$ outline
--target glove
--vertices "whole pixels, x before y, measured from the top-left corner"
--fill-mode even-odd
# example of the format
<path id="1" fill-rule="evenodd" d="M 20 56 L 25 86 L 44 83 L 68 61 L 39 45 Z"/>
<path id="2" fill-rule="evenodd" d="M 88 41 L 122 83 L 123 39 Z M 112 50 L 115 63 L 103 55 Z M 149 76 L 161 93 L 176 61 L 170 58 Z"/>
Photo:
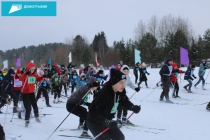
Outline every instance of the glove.
<path id="1" fill-rule="evenodd" d="M 146 73 L 149 75 L 150 75 L 150 73 Z"/>
<path id="2" fill-rule="evenodd" d="M 28 75 L 32 72 L 28 71 L 27 70 L 26 75 Z"/>
<path id="3" fill-rule="evenodd" d="M 139 113 L 141 109 L 141 106 L 135 105 L 133 105 L 132 110 L 134 113 Z"/>
<path id="4" fill-rule="evenodd" d="M 104 125 L 110 129 L 114 129 L 118 128 L 117 123 L 116 121 L 112 120 L 110 120 L 106 119 L 104 123 Z"/>
<path id="5" fill-rule="evenodd" d="M 104 78 L 104 80 L 107 80 L 108 75 L 107 74 Z"/>
<path id="6" fill-rule="evenodd" d="M 141 89 L 138 87 L 136 87 L 135 90 L 137 92 Z"/>

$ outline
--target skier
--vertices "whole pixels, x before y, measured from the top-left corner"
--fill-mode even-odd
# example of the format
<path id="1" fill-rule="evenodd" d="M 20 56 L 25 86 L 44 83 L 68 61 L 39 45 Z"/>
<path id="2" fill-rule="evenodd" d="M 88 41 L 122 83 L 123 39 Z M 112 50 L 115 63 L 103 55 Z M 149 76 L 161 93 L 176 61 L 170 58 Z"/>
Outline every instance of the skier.
<path id="1" fill-rule="evenodd" d="M 54 98 L 53 103 L 56 103 L 56 99 L 58 95 L 57 103 L 58 102 L 60 102 L 60 97 L 61 93 L 60 86 L 60 81 L 58 73 L 59 72 L 55 70 L 54 73 L 54 74 L 51 78 L 50 80 L 52 84 L 52 90 L 54 94 Z"/>
<path id="2" fill-rule="evenodd" d="M 126 77 L 121 71 L 115 69 L 111 69 L 111 77 L 107 83 L 104 86 L 98 93 L 99 94 L 98 98 L 94 99 L 92 103 L 91 104 L 87 119 L 87 125 L 93 135 L 93 136 L 97 136 L 99 134 L 104 130 L 109 127 L 109 130 L 96 139 L 99 140 L 108 140 L 112 139 L 119 140 L 123 140 L 125 139 L 123 134 L 120 130 L 117 125 L 117 122 L 113 120 L 114 116 L 116 113 L 118 104 L 119 104 L 128 109 L 134 111 L 132 112 L 137 113 L 139 112 L 141 108 L 137 105 L 133 105 L 133 103 L 131 103 L 126 95 L 125 91 Z"/>
<path id="3" fill-rule="evenodd" d="M 146 64 L 144 63 L 141 64 L 140 73 L 140 81 L 139 79 L 140 82 L 138 84 L 138 88 L 142 82 L 145 81 L 146 88 L 149 88 L 147 84 L 147 79 L 146 74 L 149 75 L 151 74 L 147 72 L 146 68 Z"/>
<path id="4" fill-rule="evenodd" d="M 132 125 L 132 123 L 128 120 L 127 119 L 127 114 L 128 110 L 125 108 L 124 108 L 120 105 L 118 106 L 117 115 L 117 122 L 120 127 L 122 123 L 123 124 L 127 124 Z M 121 72 L 126 75 L 126 85 L 124 86 L 129 86 L 129 87 L 137 92 L 141 89 L 140 88 L 135 86 L 131 81 L 130 79 L 129 72 L 129 67 L 127 65 L 123 65 L 121 68 Z M 123 116 L 122 116 L 122 112 L 123 112 Z M 122 117 L 122 121 L 121 119 L 121 115 Z"/>
<path id="5" fill-rule="evenodd" d="M 181 97 L 178 95 L 179 89 L 178 78 L 178 74 L 183 73 L 186 71 L 179 70 L 178 65 L 177 67 L 177 63 L 173 62 L 172 66 L 173 68 L 171 75 L 170 81 L 173 87 L 173 92 L 172 96 L 173 98 L 177 98 Z M 176 91 L 176 96 L 175 94 Z"/>
<path id="6" fill-rule="evenodd" d="M 188 82 L 188 84 L 184 86 L 184 90 L 185 89 L 190 93 L 192 93 L 191 89 L 192 85 L 192 80 L 196 79 L 196 76 L 194 74 L 195 65 L 191 64 L 193 65 L 188 66 L 187 71 L 185 73 L 184 80 L 187 80 Z M 188 89 L 186 88 L 189 87 Z"/>
<path id="7" fill-rule="evenodd" d="M 80 105 L 83 105 L 85 96 L 95 90 L 96 90 L 99 85 L 99 83 L 96 79 L 95 77 L 90 77 L 88 80 L 87 84 L 78 89 L 73 93 L 71 95 L 68 99 L 66 106 L 68 112 L 69 112 L 79 117 L 80 117 L 80 122 L 78 128 L 79 129 L 84 128 L 83 133 L 82 132 L 81 137 L 90 137 L 87 132 L 88 132 L 88 128 L 86 124 L 87 111 L 88 110 L 84 107 Z M 84 103 L 89 106 L 91 104 L 89 103 Z"/>
<path id="8" fill-rule="evenodd" d="M 28 127 L 28 126 L 30 122 L 29 122 L 31 111 L 31 106 L 32 106 L 34 111 L 35 117 L 37 122 L 41 122 L 39 118 L 39 112 L 36 100 L 34 90 L 35 92 L 35 83 L 41 81 L 43 78 L 44 72 L 43 74 L 42 72 L 40 77 L 37 73 L 37 68 L 36 68 L 34 63 L 30 62 L 27 64 L 26 71 L 26 72 L 22 74 L 23 75 L 19 78 L 23 85 L 22 88 L 22 98 L 24 106 L 26 110 L 25 119 L 25 126 Z"/>
<path id="9" fill-rule="evenodd" d="M 169 80 L 172 70 L 172 66 L 171 66 L 173 63 L 172 59 L 170 58 L 167 60 L 166 60 L 164 64 L 161 68 L 159 72 L 159 73 L 161 77 L 162 86 L 163 90 L 160 96 L 160 101 L 163 101 L 164 96 L 166 98 L 166 102 L 169 103 L 173 103 L 173 102 L 169 100 L 169 90 L 170 80 Z"/>
<path id="10" fill-rule="evenodd" d="M 19 101 L 19 97 L 21 96 L 22 83 L 23 82 L 18 79 L 21 77 L 21 72 L 19 68 L 18 70 L 17 68 L 16 73 L 13 77 L 13 81 L 12 84 L 13 82 L 12 90 L 15 95 L 16 95 L 17 99 L 17 101 Z M 19 103 L 15 104 L 15 101 L 14 103 L 13 106 L 14 104 L 13 111 L 15 113 L 17 113 L 18 104 Z M 20 115 L 20 112 L 19 113 Z"/>
<path id="11" fill-rule="evenodd" d="M 138 76 L 139 68 L 139 64 L 140 66 L 139 62 L 137 62 L 134 67 L 133 70 L 133 72 L 135 76 L 135 84 L 137 84 Z"/>
<path id="12" fill-rule="evenodd" d="M 44 77 L 42 81 L 40 82 L 40 86 L 38 90 L 38 92 L 36 98 L 37 103 L 39 98 L 40 98 L 41 94 L 45 97 L 46 106 L 48 107 L 52 107 L 49 103 L 49 98 L 48 91 L 46 90 L 50 89 L 50 86 L 47 80 L 47 78 L 44 74 Z"/>
<path id="13" fill-rule="evenodd" d="M 14 73 L 15 75 L 14 69 L 9 69 L 7 73 L 4 78 L 3 83 L 3 90 L 2 97 L 4 100 L 8 100 L 9 97 L 7 96 L 10 95 L 10 96 L 13 100 L 14 104 L 13 111 L 13 113 L 18 113 L 16 112 L 21 110 L 18 108 L 18 98 L 12 90 L 13 85 L 13 81 Z"/>
<path id="14" fill-rule="evenodd" d="M 202 89 L 205 90 L 207 90 L 203 87 L 205 86 L 205 81 L 204 76 L 207 68 L 206 63 L 207 62 L 204 62 L 200 64 L 199 71 L 198 72 L 199 78 L 198 82 L 193 86 L 196 88 L 198 84 L 202 81 Z"/>

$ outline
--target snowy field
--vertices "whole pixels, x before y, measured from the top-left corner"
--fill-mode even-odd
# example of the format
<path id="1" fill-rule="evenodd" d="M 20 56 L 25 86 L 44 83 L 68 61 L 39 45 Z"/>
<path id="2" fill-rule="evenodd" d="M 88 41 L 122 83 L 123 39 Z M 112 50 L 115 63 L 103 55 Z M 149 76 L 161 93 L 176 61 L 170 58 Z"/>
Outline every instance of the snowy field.
<path id="1" fill-rule="evenodd" d="M 210 101 L 210 75 L 207 79 L 205 88 L 208 90 L 201 90 L 201 82 L 196 88 L 192 87 L 193 94 L 186 92 L 183 88 L 188 82 L 183 80 L 184 74 L 181 77 L 180 86 L 179 99 L 175 98 L 171 98 L 171 91 L 170 94 L 170 99 L 176 104 L 171 104 L 159 102 L 159 97 L 162 90 L 160 87 L 156 87 L 156 83 L 160 80 L 159 72 L 159 68 L 153 69 L 148 68 L 147 71 L 151 74 L 148 76 L 148 85 L 150 88 L 146 88 L 144 83 L 140 84 L 143 86 L 139 92 L 135 94 L 131 100 L 134 104 L 143 106 L 140 114 L 134 114 L 130 119 L 130 121 L 139 127 L 125 127 L 121 128 L 126 140 L 196 140 L 210 140 L 210 134 L 209 130 L 210 124 L 210 112 L 206 111 L 206 104 L 201 104 Z M 18 140 L 46 140 L 68 114 L 66 107 L 66 98 L 60 98 L 65 103 L 53 104 L 53 97 L 50 93 L 50 103 L 53 107 L 46 107 L 44 98 L 39 99 L 38 104 L 40 113 L 41 123 L 37 123 L 34 118 L 31 118 L 29 128 L 24 127 L 25 119 L 18 119 L 16 114 L 11 122 L 12 114 L 12 105 L 8 106 L 8 114 L 0 114 L 0 122 L 4 128 L 7 140 L 13 139 Z M 65 140 L 69 139 L 76 140 L 79 138 L 70 138 L 58 136 L 59 135 L 70 135 L 79 136 L 82 132 L 82 130 L 69 130 L 59 131 L 65 129 L 77 129 L 79 122 L 79 118 L 71 114 L 66 120 L 52 136 L 50 140 Z M 127 95 L 129 97 L 135 92 L 131 89 L 127 87 Z M 199 68 L 197 66 L 194 73 L 197 77 L 197 79 L 192 82 L 195 83 L 198 79 L 197 73 Z M 131 69 L 130 72 L 130 76 L 132 81 L 134 82 L 134 76 Z M 7 106 L 5 106 L 1 111 L 6 112 Z M 209 71 L 208 69 L 205 76 L 205 79 Z M 71 94 L 69 89 L 68 94 L 69 96 Z M 130 110 L 128 116 L 132 113 Z M 51 114 L 44 116 L 42 114 Z M 186 68 L 182 68 L 182 70 L 186 70 Z M 104 72 L 108 74 L 108 71 Z M 93 135 L 89 132 L 90 135 Z M 62 92 L 63 96 L 64 92 Z"/>

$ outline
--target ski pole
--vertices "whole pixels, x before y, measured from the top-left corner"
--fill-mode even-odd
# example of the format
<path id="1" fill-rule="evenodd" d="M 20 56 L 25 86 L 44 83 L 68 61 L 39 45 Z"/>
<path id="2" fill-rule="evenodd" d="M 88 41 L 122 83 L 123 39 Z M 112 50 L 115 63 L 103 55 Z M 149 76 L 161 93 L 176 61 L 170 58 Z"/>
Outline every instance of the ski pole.
<path id="1" fill-rule="evenodd" d="M 136 93 L 138 92 L 134 92 L 130 98 L 129 97 L 129 101 L 135 94 Z"/>
<path id="2" fill-rule="evenodd" d="M 8 107 L 9 105 L 7 103 L 6 115 L 5 113 L 4 125 L 5 126 L 6 119 L 7 117 Z"/>
<path id="3" fill-rule="evenodd" d="M 139 101 L 143 101 L 142 102 L 154 92 L 157 88 L 156 86 L 152 91 L 141 100 Z"/>
<path id="4" fill-rule="evenodd" d="M 63 120 L 57 127 L 53 132 L 48 138 L 49 140 L 51 137 L 63 123 L 68 117 L 71 113 L 71 112 L 75 111 L 74 110 L 78 105 L 77 103 L 74 108 L 72 110 Z M 87 93 L 82 97 L 82 101 L 87 95 L 88 93 L 89 95 L 89 91 L 92 89 L 89 89 Z"/>
<path id="5" fill-rule="evenodd" d="M 105 129 L 92 139 L 95 140 L 100 136 L 104 134 L 105 132 L 109 130 L 109 128 L 107 128 Z"/>
<path id="6" fill-rule="evenodd" d="M 127 122 L 134 113 L 133 111 L 130 116 L 126 119 L 126 124 Z"/>

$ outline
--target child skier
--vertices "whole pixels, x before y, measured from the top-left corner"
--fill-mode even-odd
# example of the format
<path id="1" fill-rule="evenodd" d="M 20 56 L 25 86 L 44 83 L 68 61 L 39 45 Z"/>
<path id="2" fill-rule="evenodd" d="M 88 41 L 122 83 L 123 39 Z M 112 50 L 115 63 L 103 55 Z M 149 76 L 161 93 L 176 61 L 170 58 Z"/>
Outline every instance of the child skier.
<path id="1" fill-rule="evenodd" d="M 146 67 L 147 67 L 145 63 L 143 63 L 141 64 L 140 73 L 140 82 L 138 84 L 138 88 L 142 82 L 145 81 L 146 88 L 149 88 L 147 84 L 147 78 L 146 74 L 149 75 L 151 74 L 147 72 Z"/>
<path id="2" fill-rule="evenodd" d="M 188 65 L 187 71 L 185 73 L 184 80 L 187 80 L 188 82 L 188 84 L 184 86 L 184 90 L 185 89 L 190 93 L 192 93 L 191 89 L 192 85 L 192 80 L 196 79 L 196 78 L 193 72 L 194 72 L 195 66 L 196 65 L 190 65 L 189 67 Z"/>

